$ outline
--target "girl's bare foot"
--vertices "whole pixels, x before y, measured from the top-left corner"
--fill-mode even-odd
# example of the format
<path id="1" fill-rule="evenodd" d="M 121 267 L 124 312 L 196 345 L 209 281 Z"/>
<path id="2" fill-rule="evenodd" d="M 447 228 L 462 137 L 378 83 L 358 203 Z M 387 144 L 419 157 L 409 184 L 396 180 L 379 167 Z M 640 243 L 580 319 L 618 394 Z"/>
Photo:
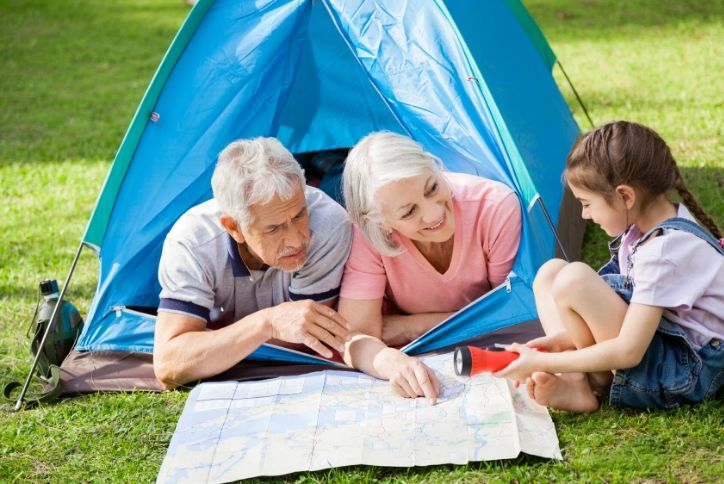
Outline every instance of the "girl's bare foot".
<path id="1" fill-rule="evenodd" d="M 557 409 L 580 413 L 588 413 L 598 410 L 599 402 L 592 390 L 586 373 L 571 373 L 555 375 L 543 372 L 535 372 L 526 382 L 528 392 L 534 399 L 539 404 Z"/>

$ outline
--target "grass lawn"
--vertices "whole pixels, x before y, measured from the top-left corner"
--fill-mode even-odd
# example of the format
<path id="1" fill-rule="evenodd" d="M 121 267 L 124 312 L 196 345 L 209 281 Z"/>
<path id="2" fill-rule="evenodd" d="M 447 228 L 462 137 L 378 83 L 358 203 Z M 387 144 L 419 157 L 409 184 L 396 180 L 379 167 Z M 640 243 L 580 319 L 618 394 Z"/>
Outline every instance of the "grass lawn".
<path id="1" fill-rule="evenodd" d="M 24 378 L 30 361 L 24 334 L 34 308 L 37 284 L 41 278 L 65 276 L 108 169 L 143 92 L 188 9 L 180 0 L 7 0 L 0 3 L 0 303 L 0 383 Z M 704 1 L 604 0 L 525 0 L 526 4 L 569 73 L 597 123 L 622 118 L 639 121 L 659 131 L 671 146 L 689 185 L 721 227 L 724 222 L 724 175 L 722 134 L 724 89 L 724 3 Z M 406 469 L 356 467 L 287 476 L 288 481 L 478 482 L 483 481 L 720 481 L 724 472 L 724 411 L 721 401 L 711 401 L 693 408 L 647 413 L 605 408 L 590 417 L 553 412 L 565 460 L 556 462 L 529 457 L 470 465 Z M 181 391 L 162 394 L 99 394 L 73 398 L 48 407 L 12 414 L 12 404 L 0 404 L 0 482 L 154 481 L 187 394 Z M 86 314 L 96 282 L 97 260 L 86 250 L 67 296 Z M 605 238 L 600 231 L 589 228 L 584 249 L 586 261 L 598 265 L 605 256 Z M 563 89 L 583 129 L 588 127 L 569 90 Z"/>

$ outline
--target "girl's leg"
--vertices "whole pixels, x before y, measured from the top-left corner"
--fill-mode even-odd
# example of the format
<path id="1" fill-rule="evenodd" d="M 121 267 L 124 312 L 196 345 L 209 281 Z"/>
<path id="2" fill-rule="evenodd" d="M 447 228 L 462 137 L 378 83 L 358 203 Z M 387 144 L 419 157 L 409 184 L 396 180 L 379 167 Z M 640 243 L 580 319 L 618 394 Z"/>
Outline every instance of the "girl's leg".
<path id="1" fill-rule="evenodd" d="M 593 269 L 583 263 L 571 263 L 559 270 L 552 285 L 552 298 L 561 323 L 577 348 L 583 348 L 618 336 L 628 306 Z M 561 409 L 577 412 L 587 412 L 596 410 L 598 406 L 596 395 L 604 392 L 609 388 L 613 378 L 613 372 L 607 371 L 586 374 L 574 373 L 563 375 L 552 375 L 545 373 L 534 373 L 527 383 L 528 391 L 538 403 Z"/>
<path id="2" fill-rule="evenodd" d="M 533 285 L 536 306 L 541 324 L 547 337 L 534 340 L 536 347 L 541 347 L 550 351 L 561 351 L 575 348 L 566 334 L 566 330 L 559 316 L 553 297 L 552 287 L 557 276 L 569 263 L 560 259 L 552 259 L 545 263 L 537 273 Z"/>
<path id="3" fill-rule="evenodd" d="M 540 404 L 560 409 L 582 413 L 595 411 L 598 407 L 598 401 L 591 389 L 585 373 L 576 373 L 556 375 L 542 372 L 535 372 L 526 382 L 526 387 L 530 397 Z M 533 284 L 536 305 L 540 321 L 547 336 L 534 340 L 536 347 L 542 347 L 551 351 L 559 351 L 575 348 L 560 317 L 553 295 L 553 287 L 558 274 L 570 264 L 562 259 L 552 259 L 544 264 L 539 270 Z"/>
<path id="4" fill-rule="evenodd" d="M 572 263 L 559 273 L 553 287 L 553 296 L 562 321 L 577 348 L 583 348 L 618 336 L 629 305 L 591 268 L 584 263 Z M 588 374 L 593 390 L 598 393 L 606 391 L 612 382 L 613 372 L 607 371 Z"/>
<path id="5" fill-rule="evenodd" d="M 552 288 L 554 302 L 561 322 L 568 332 L 577 348 L 584 348 L 599 342 L 614 338 L 619 335 L 628 304 L 591 268 L 585 264 L 576 262 L 569 264 L 558 273 Z"/>
<path id="6" fill-rule="evenodd" d="M 544 264 L 537 272 L 533 285 L 533 289 L 538 315 L 546 335 L 554 335 L 566 329 L 560 321 L 555 304 L 552 291 L 553 284 L 560 271 L 566 267 L 568 263 L 561 259 L 551 259 Z"/>

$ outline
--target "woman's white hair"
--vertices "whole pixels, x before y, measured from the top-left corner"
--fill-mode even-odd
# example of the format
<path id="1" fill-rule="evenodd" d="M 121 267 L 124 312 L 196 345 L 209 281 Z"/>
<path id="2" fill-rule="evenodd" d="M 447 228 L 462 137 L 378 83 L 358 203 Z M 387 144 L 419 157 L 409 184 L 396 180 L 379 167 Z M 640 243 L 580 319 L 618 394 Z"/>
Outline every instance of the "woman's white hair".
<path id="1" fill-rule="evenodd" d="M 390 231 L 384 227 L 384 221 L 375 200 L 377 192 L 381 187 L 389 183 L 427 173 L 440 176 L 443 169 L 441 161 L 424 150 L 421 145 L 408 137 L 385 131 L 369 134 L 357 143 L 350 152 L 346 161 L 343 177 L 343 187 L 346 208 L 352 219 L 362 231 L 373 246 L 383 255 L 394 256 L 401 252 L 401 248 L 391 237 Z"/>
<path id="2" fill-rule="evenodd" d="M 285 200 L 291 198 L 298 187 L 304 189 L 305 183 L 304 171 L 291 154 L 276 138 L 260 138 L 238 140 L 231 143 L 220 153 L 211 181 L 214 196 L 217 200 L 222 212 L 232 217 L 242 229 L 247 229 L 253 221 L 249 209 L 250 205 L 267 203 L 276 195 Z"/>

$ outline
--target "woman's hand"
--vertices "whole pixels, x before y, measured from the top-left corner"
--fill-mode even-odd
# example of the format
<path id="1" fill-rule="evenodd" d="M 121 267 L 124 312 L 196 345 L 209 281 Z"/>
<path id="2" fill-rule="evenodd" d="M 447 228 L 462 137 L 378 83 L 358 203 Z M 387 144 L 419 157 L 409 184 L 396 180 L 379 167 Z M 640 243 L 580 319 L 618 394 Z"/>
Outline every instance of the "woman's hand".
<path id="1" fill-rule="evenodd" d="M 388 372 L 390 384 L 396 393 L 403 397 L 410 398 L 415 398 L 423 396 L 428 399 L 431 405 L 434 405 L 440 389 L 440 383 L 433 370 L 428 367 L 418 359 L 399 352 L 389 374 Z"/>
<path id="2" fill-rule="evenodd" d="M 527 342 L 526 346 L 533 349 L 550 352 L 559 352 L 577 349 L 570 338 L 567 332 L 561 330 L 561 332 L 551 335 L 536 338 Z"/>
<path id="3" fill-rule="evenodd" d="M 536 371 L 544 371 L 542 364 L 545 357 L 545 353 L 540 353 L 536 350 L 524 345 L 515 343 L 505 348 L 506 350 L 518 353 L 519 357 L 500 371 L 493 373 L 493 376 L 501 378 L 507 378 L 514 381 L 516 388 L 523 383 Z"/>

